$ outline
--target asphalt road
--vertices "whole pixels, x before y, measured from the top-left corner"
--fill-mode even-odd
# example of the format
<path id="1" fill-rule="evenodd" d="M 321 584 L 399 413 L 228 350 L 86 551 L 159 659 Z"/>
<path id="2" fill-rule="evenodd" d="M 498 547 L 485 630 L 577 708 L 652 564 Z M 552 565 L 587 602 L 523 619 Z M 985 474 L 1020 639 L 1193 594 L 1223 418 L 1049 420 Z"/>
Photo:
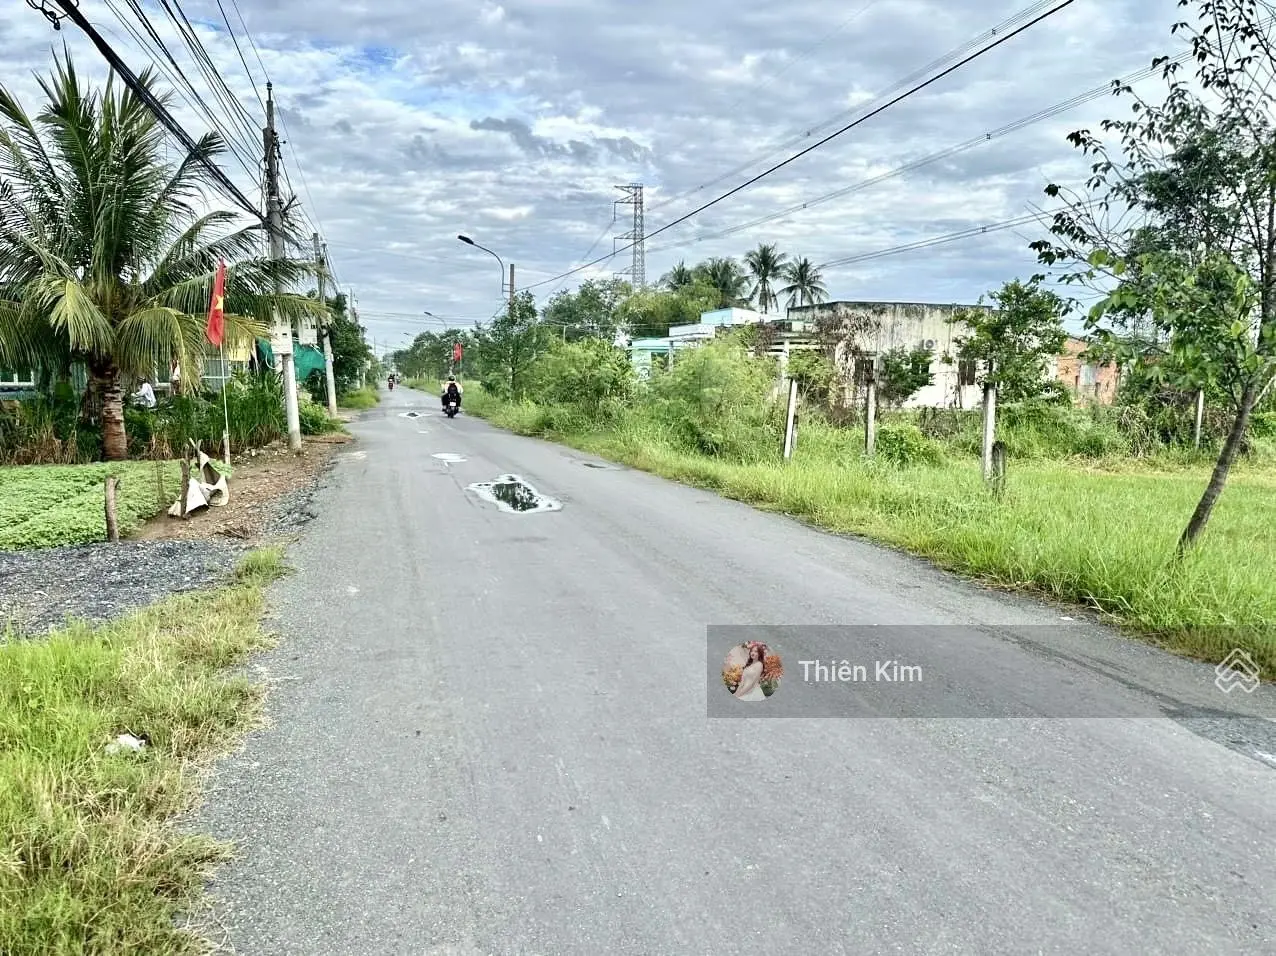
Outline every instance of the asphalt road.
<path id="1" fill-rule="evenodd" d="M 1096 718 L 1155 699 L 1204 703 L 1213 673 L 1093 627 L 1068 624 L 1065 611 L 983 590 L 869 543 L 821 534 L 792 521 L 549 444 L 508 435 L 466 415 L 446 421 L 432 397 L 398 388 L 354 430 L 361 437 L 315 500 L 319 514 L 290 555 L 296 571 L 272 592 L 281 645 L 260 661 L 273 686 L 270 726 L 219 768 L 201 825 L 240 844 L 242 857 L 214 883 L 217 925 L 240 954 L 571 954 L 890 953 L 1139 954 L 1276 953 L 1276 749 L 1267 720 Z M 981 700 L 1025 719 L 909 719 L 904 696 L 856 710 L 854 691 L 803 686 L 799 657 L 849 653 L 844 638 L 829 630 L 771 632 L 787 669 L 775 698 L 758 704 L 733 701 L 706 668 L 707 625 L 914 625 L 909 639 L 959 701 Z M 558 512 L 507 514 L 466 488 L 512 472 L 562 503 Z M 840 719 L 709 719 L 712 699 L 752 713 L 818 691 Z M 1073 688 L 1078 714 L 1028 719 L 1034 701 Z"/>

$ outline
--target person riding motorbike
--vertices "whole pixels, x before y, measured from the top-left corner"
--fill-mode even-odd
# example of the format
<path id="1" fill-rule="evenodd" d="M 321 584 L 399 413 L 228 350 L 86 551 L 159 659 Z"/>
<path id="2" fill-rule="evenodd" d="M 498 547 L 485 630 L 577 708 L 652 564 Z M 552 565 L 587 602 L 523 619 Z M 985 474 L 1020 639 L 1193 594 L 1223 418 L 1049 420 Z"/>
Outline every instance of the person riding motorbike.
<path id="1" fill-rule="evenodd" d="M 459 409 L 461 405 L 463 389 L 459 382 L 457 382 L 454 375 L 450 375 L 442 393 L 442 407 L 446 410 L 447 402 L 454 401 Z"/>

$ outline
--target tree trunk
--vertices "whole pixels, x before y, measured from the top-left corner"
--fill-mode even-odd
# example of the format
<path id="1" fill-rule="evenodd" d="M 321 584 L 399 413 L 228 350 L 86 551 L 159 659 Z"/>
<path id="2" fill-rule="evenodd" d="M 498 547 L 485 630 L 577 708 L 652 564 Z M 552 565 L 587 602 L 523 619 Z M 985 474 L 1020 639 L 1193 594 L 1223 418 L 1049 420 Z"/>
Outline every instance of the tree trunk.
<path id="1" fill-rule="evenodd" d="M 1244 388 L 1236 416 L 1226 438 L 1206 488 L 1178 542 L 1175 553 L 1176 557 L 1182 557 L 1195 542 L 1206 526 L 1216 503 L 1224 487 L 1231 468 L 1240 450 L 1259 391 L 1254 382 Z"/>
<path id="2" fill-rule="evenodd" d="M 110 362 L 94 365 L 92 369 L 92 387 L 100 395 L 103 442 L 103 456 L 105 461 L 118 461 L 127 459 L 127 439 L 124 420 L 124 393 L 118 370 Z"/>

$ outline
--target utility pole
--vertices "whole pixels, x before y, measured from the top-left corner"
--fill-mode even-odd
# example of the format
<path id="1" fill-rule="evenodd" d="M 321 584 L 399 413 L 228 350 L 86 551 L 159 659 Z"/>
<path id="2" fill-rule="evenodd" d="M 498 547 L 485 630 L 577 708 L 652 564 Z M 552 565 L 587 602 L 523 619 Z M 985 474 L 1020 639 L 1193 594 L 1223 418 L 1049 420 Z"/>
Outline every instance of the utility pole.
<path id="1" fill-rule="evenodd" d="M 280 152 L 275 126 L 273 84 L 267 82 L 267 115 L 264 135 L 267 209 L 270 238 L 270 259 L 278 260 L 284 259 L 284 241 L 278 163 Z M 279 358 L 283 380 L 285 408 L 290 448 L 297 453 L 302 448 L 291 322 L 284 323 L 276 308 L 273 318 L 272 348 Z M 282 285 L 276 280 L 275 294 L 282 294 Z"/>
<path id="2" fill-rule="evenodd" d="M 312 236 L 317 269 L 318 297 L 321 305 L 325 310 L 325 321 L 322 333 L 329 415 L 333 418 L 337 417 L 333 355 L 331 344 L 332 330 L 332 317 L 327 312 L 325 293 L 326 263 L 326 243 L 320 248 L 319 236 L 316 231 Z"/>
<path id="3" fill-rule="evenodd" d="M 509 266 L 509 287 L 508 291 L 509 297 L 509 312 L 511 321 L 513 320 L 515 308 L 515 264 L 511 262 Z"/>

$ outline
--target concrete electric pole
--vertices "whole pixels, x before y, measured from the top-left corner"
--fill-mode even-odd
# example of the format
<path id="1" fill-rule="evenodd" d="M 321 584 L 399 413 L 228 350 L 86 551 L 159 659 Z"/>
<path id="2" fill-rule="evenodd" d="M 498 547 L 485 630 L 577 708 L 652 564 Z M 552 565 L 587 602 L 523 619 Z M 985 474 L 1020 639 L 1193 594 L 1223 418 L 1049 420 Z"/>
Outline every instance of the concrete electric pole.
<path id="1" fill-rule="evenodd" d="M 511 321 L 513 320 L 515 307 L 515 264 L 511 262 L 509 266 L 509 312 Z"/>
<path id="2" fill-rule="evenodd" d="M 314 232 L 312 238 L 317 269 L 318 297 L 321 304 L 325 309 L 325 317 L 324 327 L 321 331 L 324 351 L 328 410 L 331 417 L 337 418 L 337 411 L 333 362 L 333 353 L 331 345 L 332 331 L 332 316 L 326 312 L 325 284 L 326 272 L 326 243 L 321 249 L 318 232 Z"/>
<path id="3" fill-rule="evenodd" d="M 284 259 L 284 241 L 282 203 L 279 188 L 279 173 L 278 162 L 280 153 L 274 120 L 273 84 L 267 82 L 267 116 L 264 134 L 267 209 L 270 238 L 270 259 L 278 260 Z M 291 321 L 284 323 L 276 307 L 272 331 L 272 348 L 279 359 L 283 380 L 284 398 L 290 448 L 297 453 L 302 448 Z M 282 285 L 277 280 L 275 294 L 282 294 Z"/>

